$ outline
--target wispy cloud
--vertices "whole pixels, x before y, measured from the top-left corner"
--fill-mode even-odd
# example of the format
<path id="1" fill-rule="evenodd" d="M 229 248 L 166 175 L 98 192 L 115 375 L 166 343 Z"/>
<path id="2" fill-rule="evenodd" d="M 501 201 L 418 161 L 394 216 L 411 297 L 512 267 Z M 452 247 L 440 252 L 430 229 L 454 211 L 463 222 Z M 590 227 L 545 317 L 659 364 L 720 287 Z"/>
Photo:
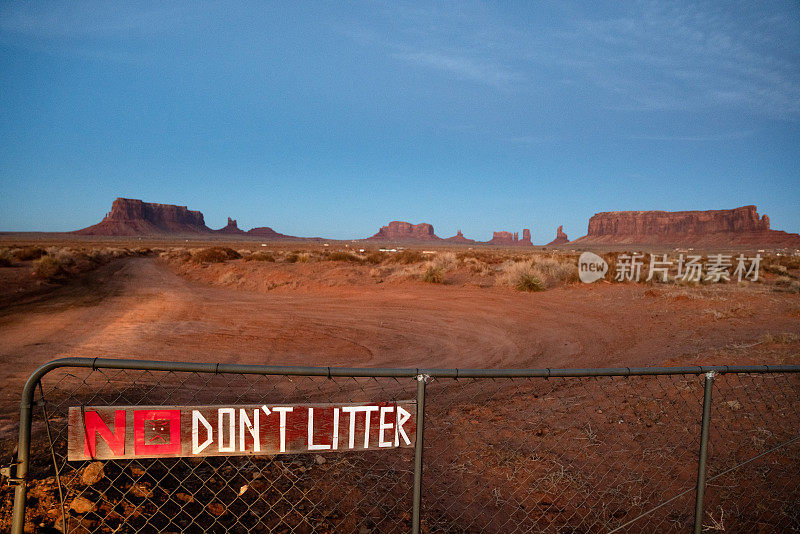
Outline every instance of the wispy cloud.
<path id="1" fill-rule="evenodd" d="M 545 36 L 560 44 L 558 54 L 543 54 L 534 47 L 531 60 L 559 66 L 594 85 L 619 97 L 608 108 L 639 110 L 694 110 L 709 107 L 743 109 L 785 118 L 800 114 L 800 66 L 795 53 L 785 53 L 799 44 L 797 31 L 761 7 L 754 9 L 752 14 L 734 13 L 725 7 L 703 6 L 677 6 L 655 2 L 643 2 L 632 7 L 625 17 L 585 19 L 572 23 L 570 28 Z"/>
<path id="2" fill-rule="evenodd" d="M 453 75 L 461 79 L 497 87 L 502 87 L 523 79 L 522 74 L 514 71 L 502 65 L 467 57 L 462 57 L 434 52 L 393 53 L 395 58 L 412 65 L 436 70 Z"/>
<path id="3" fill-rule="evenodd" d="M 729 141 L 748 138 L 755 133 L 752 131 L 743 131 L 741 132 L 735 132 L 720 134 L 694 135 L 640 135 L 630 136 L 629 139 L 638 140 L 661 141 L 696 142 L 712 142 Z"/>

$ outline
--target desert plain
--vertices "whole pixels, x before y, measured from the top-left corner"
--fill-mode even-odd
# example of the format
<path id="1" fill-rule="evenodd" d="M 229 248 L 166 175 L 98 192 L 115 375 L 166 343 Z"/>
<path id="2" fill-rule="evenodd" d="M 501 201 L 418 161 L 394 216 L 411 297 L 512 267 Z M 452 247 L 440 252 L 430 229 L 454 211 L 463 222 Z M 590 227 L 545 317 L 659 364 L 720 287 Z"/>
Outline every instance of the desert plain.
<path id="1" fill-rule="evenodd" d="M 257 240 L 104 238 L 40 236 L 4 236 L 0 245 L 8 264 L 0 269 L 0 379 L 3 385 L 0 425 L 3 464 L 11 463 L 16 442 L 20 393 L 27 376 L 41 364 L 67 356 L 283 365 L 435 368 L 558 368 L 740 364 L 797 364 L 800 351 L 800 258 L 786 252 L 764 251 L 758 281 L 683 284 L 680 280 L 619 283 L 611 276 L 592 284 L 580 283 L 577 273 L 578 250 L 565 246 L 520 248 L 423 244 L 388 248 L 365 242 L 262 243 Z M 611 265 L 625 249 L 601 251 Z M 532 273 L 538 282 L 534 287 L 519 281 Z M 480 447 L 491 447 L 492 438 L 485 437 Z M 7 490 L 4 513 L 9 512 L 10 494 Z M 48 516 L 43 508 L 37 518 Z"/>

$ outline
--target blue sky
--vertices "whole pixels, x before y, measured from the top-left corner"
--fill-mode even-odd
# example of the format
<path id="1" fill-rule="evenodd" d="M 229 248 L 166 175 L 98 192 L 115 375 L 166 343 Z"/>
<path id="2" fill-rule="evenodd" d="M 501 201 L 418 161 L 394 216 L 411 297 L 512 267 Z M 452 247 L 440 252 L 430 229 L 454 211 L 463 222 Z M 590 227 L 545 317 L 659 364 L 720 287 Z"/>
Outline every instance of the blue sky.
<path id="1" fill-rule="evenodd" d="M 230 215 L 244 228 L 266 225 L 292 235 L 352 238 L 368 236 L 391 219 L 431 223 L 443 238 L 461 228 L 469 238 L 490 239 L 492 231 L 532 228 L 536 244 L 551 240 L 559 223 L 572 238 L 585 234 L 589 217 L 599 211 L 651 209 L 724 209 L 752 203 L 771 218 L 773 228 L 800 233 L 800 6 L 797 2 L 703 3 L 622 2 L 588 3 L 504 2 L 413 3 L 343 2 L 229 3 L 1 2 L 0 11 L 0 230 L 69 231 L 97 223 L 117 196 L 185 205 L 203 212 L 210 227 L 221 227 Z"/>

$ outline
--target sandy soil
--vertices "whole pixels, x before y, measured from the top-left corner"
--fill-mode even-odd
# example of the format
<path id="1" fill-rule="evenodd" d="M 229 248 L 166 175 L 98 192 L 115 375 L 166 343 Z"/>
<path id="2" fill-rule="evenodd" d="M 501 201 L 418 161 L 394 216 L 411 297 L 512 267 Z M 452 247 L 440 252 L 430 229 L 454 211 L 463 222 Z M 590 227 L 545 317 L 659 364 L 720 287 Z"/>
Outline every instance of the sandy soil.
<path id="1" fill-rule="evenodd" d="M 116 260 L 47 292 L 33 291 L 0 308 L 0 376 L 3 386 L 0 408 L 0 439 L 3 461 L 8 460 L 16 438 L 19 397 L 24 380 L 38 365 L 63 356 L 106 357 L 296 365 L 419 367 L 573 367 L 756 363 L 797 363 L 800 352 L 800 297 L 762 284 L 690 287 L 631 284 L 568 285 L 535 294 L 501 287 L 480 287 L 471 283 L 430 284 L 406 279 L 376 284 L 367 266 L 351 266 L 335 262 L 294 265 L 235 262 L 208 266 L 175 265 L 149 256 Z M 627 407 L 627 380 L 578 386 L 583 395 L 604 401 L 595 412 L 585 412 L 581 404 L 557 403 L 538 383 L 535 391 L 501 386 L 483 401 L 460 387 L 442 391 L 432 410 L 444 410 L 462 427 L 470 427 L 481 412 L 497 412 L 507 424 L 524 424 L 533 402 L 544 432 L 552 437 L 552 449 L 529 451 L 510 434 L 475 430 L 455 438 L 477 438 L 477 447 L 437 447 L 436 435 L 447 435 L 449 426 L 437 429 L 435 423 L 451 419 L 432 417 L 430 452 L 442 460 L 430 467 L 458 465 L 468 470 L 457 480 L 459 494 L 486 495 L 486 480 L 497 481 L 519 472 L 551 472 L 559 462 L 601 470 L 607 452 L 567 459 L 559 450 L 592 451 L 584 447 L 562 449 L 563 439 L 582 444 L 581 428 L 594 429 L 625 454 L 668 438 L 672 431 L 648 432 L 666 408 Z M 549 493 L 556 493 L 565 507 L 592 485 L 575 480 L 548 493 L 544 490 L 518 497 L 524 505 L 548 508 L 541 521 L 562 513 Z M 664 390 L 654 381 L 647 393 L 664 397 L 664 405 L 685 403 L 676 387 Z M 619 413 L 632 420 L 630 435 L 619 430 Z M 695 411 L 688 405 L 690 417 L 672 430 L 696 426 Z M 444 497 L 456 490 L 450 477 L 442 475 Z M 304 277 L 313 283 L 275 284 L 282 275 L 288 280 Z M 512 485 L 492 489 L 512 495 L 523 490 Z M 341 484 L 338 461 L 325 464 Z M 510 514 L 499 499 L 490 513 Z M 53 501 L 52 482 L 46 482 L 41 492 Z M 268 284 L 255 284 L 266 270 L 271 272 Z M 658 476 L 642 466 L 635 476 Z M 685 441 L 686 450 L 693 456 L 697 443 Z M 476 511 L 475 521 L 497 521 Z M 448 509 L 450 497 L 446 497 L 436 508 Z M 600 505 L 590 500 L 583 503 L 592 510 Z M 616 520 L 633 515 L 626 508 Z M 693 475 L 691 465 L 686 472 L 687 485 Z M 405 515 L 386 519 L 407 522 Z M 566 428 L 555 428 L 553 421 L 561 421 Z M 464 509 L 478 506 L 468 499 Z M 309 459 L 309 468 L 322 469 Z M 553 380 L 548 387 L 561 387 Z"/>
<path id="2" fill-rule="evenodd" d="M 797 333 L 800 326 L 800 298 L 796 295 L 733 287 L 652 289 L 641 285 L 581 285 L 528 294 L 501 288 L 452 287 L 415 282 L 366 286 L 339 286 L 322 289 L 258 293 L 211 286 L 188 280 L 154 258 L 132 258 L 111 263 L 49 294 L 0 309 L 0 379 L 3 383 L 3 439 L 15 417 L 21 385 L 33 369 L 51 359 L 67 356 L 106 357 L 299 365 L 419 367 L 550 367 L 637 366 L 669 364 L 702 363 L 794 363 L 799 343 L 764 343 L 764 334 Z"/>

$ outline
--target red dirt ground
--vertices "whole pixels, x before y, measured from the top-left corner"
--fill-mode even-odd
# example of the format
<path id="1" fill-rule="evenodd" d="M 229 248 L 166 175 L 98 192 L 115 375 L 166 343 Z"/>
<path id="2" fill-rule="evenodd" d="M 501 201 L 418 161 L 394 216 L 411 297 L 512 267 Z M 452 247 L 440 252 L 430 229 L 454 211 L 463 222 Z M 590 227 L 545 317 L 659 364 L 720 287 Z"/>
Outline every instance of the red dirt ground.
<path id="1" fill-rule="evenodd" d="M 22 302 L 0 309 L 0 378 L 3 382 L 2 439 L 10 439 L 15 420 L 20 389 L 26 377 L 41 363 L 63 356 L 106 357 L 321 366 L 498 368 L 629 366 L 701 363 L 797 363 L 800 326 L 800 295 L 777 293 L 762 285 L 655 289 L 633 284 L 575 285 L 539 293 L 523 293 L 504 288 L 484 288 L 427 284 L 420 282 L 322 287 L 315 285 L 258 292 L 211 286 L 177 275 L 171 267 L 152 257 L 119 260 L 31 302 Z M 296 266 L 308 269 L 344 269 L 337 262 Z M 783 333 L 795 335 L 777 343 L 764 336 Z"/>

